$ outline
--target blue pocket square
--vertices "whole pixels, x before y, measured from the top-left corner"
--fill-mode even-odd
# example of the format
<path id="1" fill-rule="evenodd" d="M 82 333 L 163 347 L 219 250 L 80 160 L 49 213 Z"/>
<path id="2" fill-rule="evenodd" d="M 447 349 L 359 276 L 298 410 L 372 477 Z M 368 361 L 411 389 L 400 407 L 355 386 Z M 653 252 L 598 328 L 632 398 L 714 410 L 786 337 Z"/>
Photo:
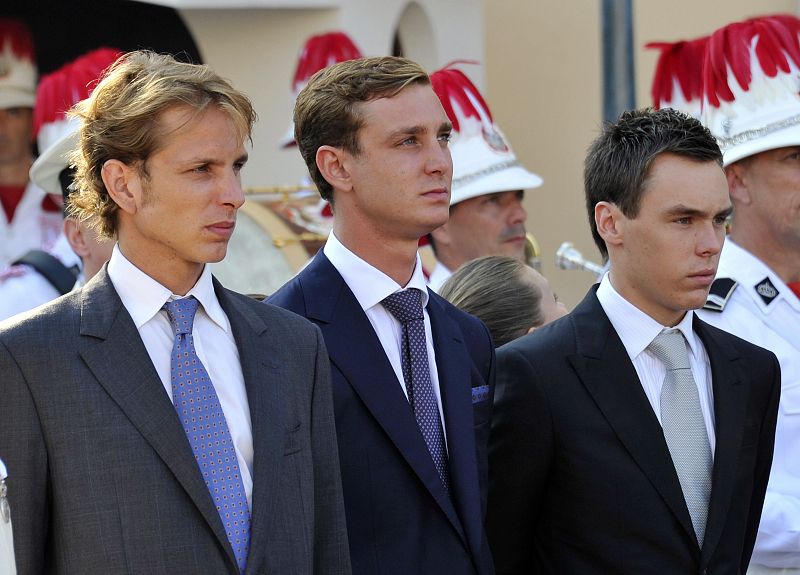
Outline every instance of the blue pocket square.
<path id="1" fill-rule="evenodd" d="M 485 400 L 489 398 L 490 386 L 488 385 L 480 385 L 482 386 L 473 387 L 471 388 L 472 392 L 472 404 L 478 403 Z"/>

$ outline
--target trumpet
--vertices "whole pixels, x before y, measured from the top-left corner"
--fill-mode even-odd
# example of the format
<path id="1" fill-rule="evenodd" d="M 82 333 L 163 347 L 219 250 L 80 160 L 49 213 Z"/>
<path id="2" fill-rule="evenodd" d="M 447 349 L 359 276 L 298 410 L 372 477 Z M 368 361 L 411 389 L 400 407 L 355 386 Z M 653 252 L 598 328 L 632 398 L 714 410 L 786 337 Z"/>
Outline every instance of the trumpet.
<path id="1" fill-rule="evenodd" d="M 588 271 L 595 274 L 598 279 L 602 278 L 603 274 L 607 271 L 607 266 L 602 266 L 586 259 L 574 246 L 572 242 L 563 242 L 557 251 L 555 257 L 555 264 L 557 268 L 566 270 L 575 269 Z"/>

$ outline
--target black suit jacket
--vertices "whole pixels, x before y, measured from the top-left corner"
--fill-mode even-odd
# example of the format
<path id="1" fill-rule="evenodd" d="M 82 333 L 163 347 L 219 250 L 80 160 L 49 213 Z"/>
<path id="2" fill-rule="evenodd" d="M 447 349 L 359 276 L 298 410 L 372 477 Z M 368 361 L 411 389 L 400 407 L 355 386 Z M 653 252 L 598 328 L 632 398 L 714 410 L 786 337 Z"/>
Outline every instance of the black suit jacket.
<path id="1" fill-rule="evenodd" d="M 267 301 L 291 310 L 315 322 L 322 331 L 330 357 L 334 394 L 334 403 L 351 558 L 355 575 L 493 573 L 484 527 L 487 470 L 487 447 L 494 378 L 494 352 L 487 329 L 479 320 L 459 310 L 429 290 L 428 312 L 431 322 L 443 407 L 450 469 L 451 495 L 445 492 L 407 400 L 369 320 L 345 281 L 322 252 L 298 275 Z"/>
<path id="2" fill-rule="evenodd" d="M 499 573 L 606 574 L 744 574 L 754 543 L 771 463 L 780 387 L 779 366 L 773 354 L 695 319 L 693 326 L 708 354 L 712 373 L 716 443 L 710 505 L 703 549 L 698 546 L 676 473 L 661 428 L 622 343 L 592 290 L 572 314 L 498 350 L 498 385 L 490 451 L 489 537 Z"/>

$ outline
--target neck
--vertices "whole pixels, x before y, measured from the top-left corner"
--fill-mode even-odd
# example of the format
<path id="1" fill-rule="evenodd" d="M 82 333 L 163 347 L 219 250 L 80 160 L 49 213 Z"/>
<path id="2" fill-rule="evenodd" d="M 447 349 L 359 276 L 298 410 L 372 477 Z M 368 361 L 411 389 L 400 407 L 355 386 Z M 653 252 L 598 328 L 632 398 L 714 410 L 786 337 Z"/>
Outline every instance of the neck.
<path id="1" fill-rule="evenodd" d="M 800 281 L 800 242 L 793 244 L 776 237 L 772 232 L 761 232 L 755 228 L 742 225 L 736 225 L 735 221 L 730 238 L 738 245 L 749 252 L 764 263 L 779 276 L 784 283 L 788 283 Z"/>
<path id="2" fill-rule="evenodd" d="M 26 185 L 29 179 L 29 171 L 33 161 L 33 157 L 27 157 L 22 161 L 18 161 L 11 163 L 0 163 L 0 185 L 5 186 L 17 186 Z"/>
<path id="3" fill-rule="evenodd" d="M 389 239 L 381 234 L 377 234 L 367 226 L 360 227 L 344 225 L 335 219 L 334 224 L 334 232 L 338 240 L 353 253 L 403 286 L 409 282 L 415 269 L 418 240 L 412 239 Z"/>
<path id="4" fill-rule="evenodd" d="M 437 247 L 436 259 L 448 269 L 452 271 L 456 270 L 467 261 L 455 254 L 447 250 L 443 250 Z"/>
<path id="5" fill-rule="evenodd" d="M 118 243 L 120 251 L 133 265 L 176 295 L 183 296 L 196 284 L 204 269 L 204 264 L 184 261 L 178 259 L 166 260 L 158 256 L 154 257 L 146 252 L 138 249 L 128 243 L 120 236 Z"/>

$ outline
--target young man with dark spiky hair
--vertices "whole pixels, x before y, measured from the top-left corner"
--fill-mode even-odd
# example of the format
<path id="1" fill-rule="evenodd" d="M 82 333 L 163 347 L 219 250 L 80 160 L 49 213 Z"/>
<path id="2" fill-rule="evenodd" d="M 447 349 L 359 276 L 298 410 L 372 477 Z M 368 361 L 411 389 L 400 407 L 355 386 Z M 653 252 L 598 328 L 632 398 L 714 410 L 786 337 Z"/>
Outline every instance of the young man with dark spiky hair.
<path id="1" fill-rule="evenodd" d="M 749 564 L 770 469 L 780 387 L 780 371 L 775 355 L 700 321 L 692 311 L 703 305 L 714 277 L 731 208 L 719 149 L 711 133 L 696 120 L 670 109 L 627 112 L 605 128 L 589 149 L 585 164 L 586 205 L 595 242 L 611 262 L 610 270 L 570 315 L 498 349 L 498 389 L 490 445 L 489 539 L 499 573 L 654 575 L 700 573 L 743 573 Z"/>

